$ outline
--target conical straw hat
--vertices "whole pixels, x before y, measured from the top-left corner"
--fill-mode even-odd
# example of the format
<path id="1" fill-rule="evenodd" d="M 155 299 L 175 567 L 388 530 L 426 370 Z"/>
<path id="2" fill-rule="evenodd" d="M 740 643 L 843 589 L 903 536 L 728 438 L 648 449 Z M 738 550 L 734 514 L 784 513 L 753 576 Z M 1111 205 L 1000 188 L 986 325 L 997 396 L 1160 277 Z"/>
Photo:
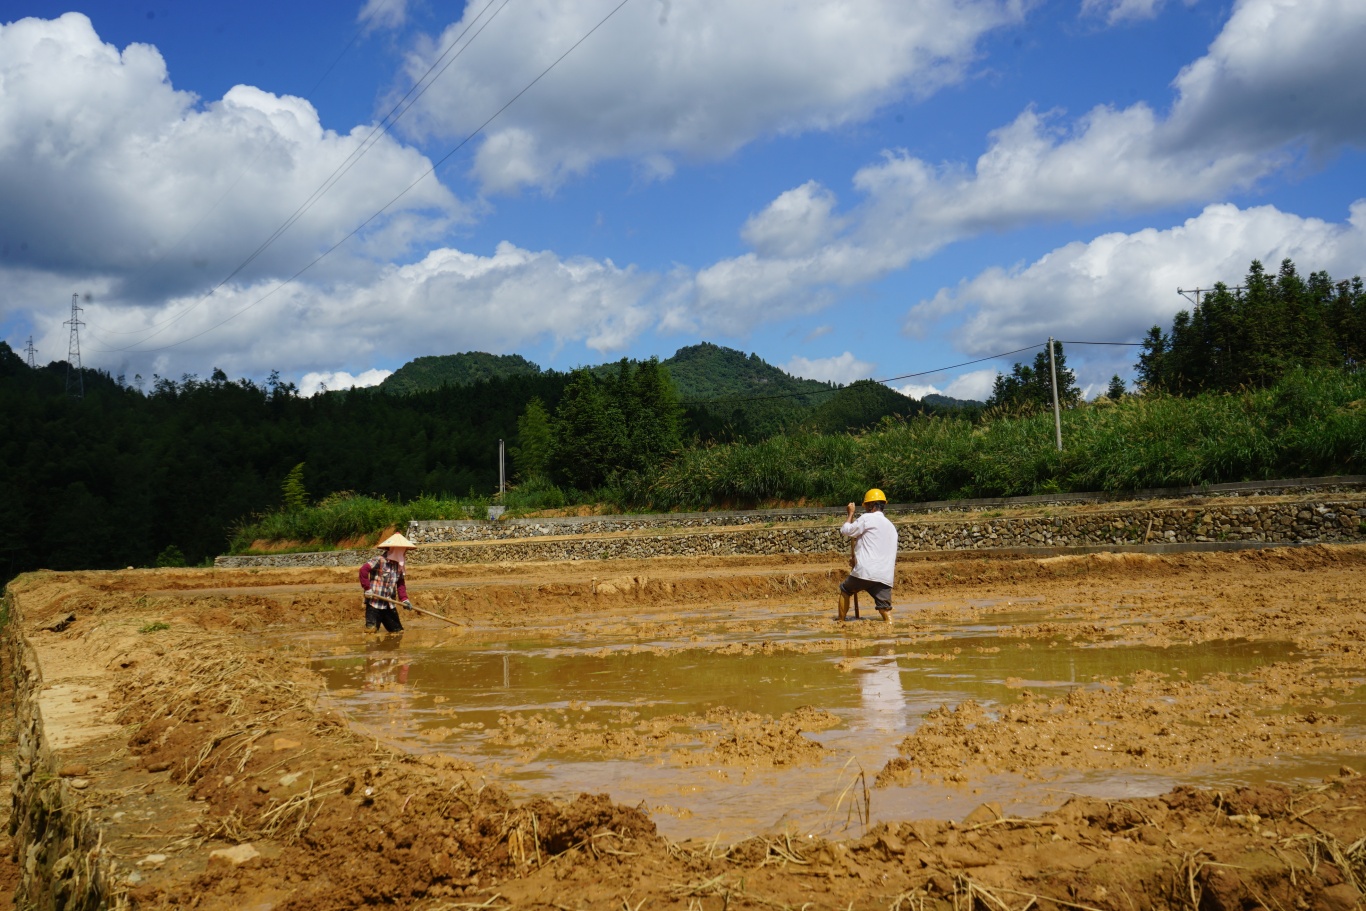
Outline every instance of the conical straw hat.
<path id="1" fill-rule="evenodd" d="M 376 545 L 377 549 L 392 548 L 401 548 L 414 549 L 416 545 L 400 533 L 395 533 L 385 540 Z"/>

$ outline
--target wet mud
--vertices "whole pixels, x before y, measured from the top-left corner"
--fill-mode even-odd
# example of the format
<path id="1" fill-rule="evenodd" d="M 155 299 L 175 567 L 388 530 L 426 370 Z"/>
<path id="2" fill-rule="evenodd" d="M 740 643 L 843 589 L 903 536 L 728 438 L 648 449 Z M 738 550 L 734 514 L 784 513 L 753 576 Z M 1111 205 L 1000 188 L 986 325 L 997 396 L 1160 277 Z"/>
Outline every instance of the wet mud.
<path id="1" fill-rule="evenodd" d="M 9 587 L 17 615 L 44 667 L 46 731 L 66 775 L 105 827 L 108 862 L 120 871 L 117 901 L 148 908 L 530 907 L 1129 908 L 1356 907 L 1366 875 L 1366 546 L 1318 547 L 1229 553 L 923 561 L 900 567 L 893 624 L 834 622 L 832 589 L 842 567 L 808 559 L 719 558 L 594 564 L 423 567 L 408 580 L 414 602 L 455 622 L 413 617 L 403 637 L 365 637 L 350 570 L 173 570 L 25 575 Z M 56 632 L 41 628 L 70 613 L 77 619 Z"/>

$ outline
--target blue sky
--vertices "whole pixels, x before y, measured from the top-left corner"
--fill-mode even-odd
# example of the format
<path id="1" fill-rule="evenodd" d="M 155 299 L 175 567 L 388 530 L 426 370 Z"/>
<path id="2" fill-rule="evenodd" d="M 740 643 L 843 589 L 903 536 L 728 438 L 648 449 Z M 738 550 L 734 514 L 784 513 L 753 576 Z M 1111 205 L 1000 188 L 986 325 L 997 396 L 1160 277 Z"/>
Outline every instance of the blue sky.
<path id="1" fill-rule="evenodd" d="M 408 0 L 232 4 L 88 2 L 76 7 L 11 0 L 0 11 L 0 336 L 21 353 L 31 335 L 41 363 L 66 358 L 71 295 L 80 294 L 82 363 L 128 376 L 280 373 L 307 389 L 374 383 L 413 357 L 473 350 L 522 354 L 549 368 L 660 355 L 703 339 L 746 350 L 800 375 L 843 382 L 931 370 L 1056 338 L 1130 342 L 1186 305 L 1175 289 L 1238 281 L 1253 257 L 1346 278 L 1366 271 L 1366 4 L 1356 0 L 858 0 L 547 0 L 480 0 L 468 6 Z M 1010 357 L 892 383 L 905 391 L 982 398 Z M 1071 346 L 1068 355 L 1084 387 L 1131 375 L 1131 349 Z M 385 132 L 372 130 L 415 84 L 426 90 Z"/>

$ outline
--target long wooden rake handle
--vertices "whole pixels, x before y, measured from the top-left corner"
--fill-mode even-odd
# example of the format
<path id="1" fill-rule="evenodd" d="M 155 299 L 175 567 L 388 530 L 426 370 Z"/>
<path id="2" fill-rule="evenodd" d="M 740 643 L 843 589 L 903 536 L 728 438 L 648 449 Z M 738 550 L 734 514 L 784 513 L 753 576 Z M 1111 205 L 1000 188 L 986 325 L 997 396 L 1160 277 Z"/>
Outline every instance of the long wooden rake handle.
<path id="1" fill-rule="evenodd" d="M 414 606 L 410 603 L 406 606 L 412 610 L 443 621 L 453 625 L 460 625 L 459 623 L 439 614 Z M 368 592 L 363 595 L 368 599 L 386 602 L 397 607 L 403 606 L 403 602 L 381 596 L 369 594 Z"/>

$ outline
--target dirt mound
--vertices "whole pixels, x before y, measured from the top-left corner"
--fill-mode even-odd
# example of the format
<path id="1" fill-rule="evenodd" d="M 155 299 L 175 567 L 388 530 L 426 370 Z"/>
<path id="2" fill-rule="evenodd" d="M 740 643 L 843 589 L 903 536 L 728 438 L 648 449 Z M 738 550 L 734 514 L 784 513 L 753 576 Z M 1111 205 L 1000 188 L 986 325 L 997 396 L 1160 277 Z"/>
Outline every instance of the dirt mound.
<path id="1" fill-rule="evenodd" d="M 972 700 L 928 712 L 921 726 L 899 745 L 902 756 L 889 762 L 876 778 L 879 785 L 906 784 L 921 776 L 936 776 L 954 782 L 968 779 L 971 767 L 1041 777 L 1060 769 L 1116 769 L 1193 768 L 1232 759 L 1249 759 L 1283 753 L 1310 754 L 1345 750 L 1346 740 L 1332 725 L 1341 719 L 1325 712 L 1285 713 L 1279 705 L 1259 711 L 1241 706 L 1235 693 L 1243 687 L 1225 675 L 1215 675 L 1198 684 L 1150 672 L 1139 672 L 1131 685 L 1123 686 L 1116 681 L 1091 689 L 1074 689 L 1064 697 L 1044 699 L 1024 690 L 1021 701 L 989 713 Z M 1298 698 L 1327 699 L 1341 690 L 1331 683 L 1309 692 L 1302 688 Z"/>

